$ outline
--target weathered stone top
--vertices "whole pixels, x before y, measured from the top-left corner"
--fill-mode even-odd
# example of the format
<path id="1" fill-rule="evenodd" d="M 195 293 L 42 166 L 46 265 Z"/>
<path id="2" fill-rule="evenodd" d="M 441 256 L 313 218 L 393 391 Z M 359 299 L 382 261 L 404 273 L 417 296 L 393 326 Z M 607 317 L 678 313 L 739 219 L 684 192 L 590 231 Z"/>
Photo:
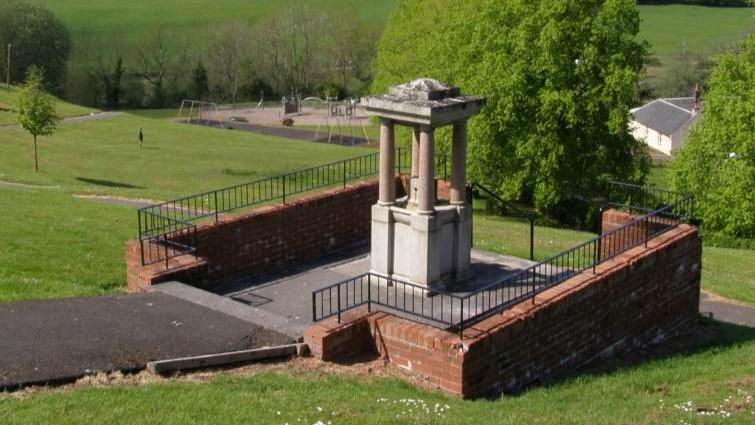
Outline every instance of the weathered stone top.
<path id="1" fill-rule="evenodd" d="M 459 88 L 431 79 L 422 78 L 402 85 L 391 87 L 388 94 L 371 96 L 362 98 L 361 102 L 368 114 L 395 121 L 402 124 L 440 126 L 450 124 L 456 121 L 466 119 L 479 112 L 485 103 L 485 98 L 478 96 L 471 96 L 461 95 Z"/>
<path id="2" fill-rule="evenodd" d="M 458 87 L 452 86 L 433 79 L 423 78 L 401 85 L 392 87 L 388 90 L 390 96 L 401 99 L 407 99 L 431 101 L 440 100 L 461 95 Z"/>

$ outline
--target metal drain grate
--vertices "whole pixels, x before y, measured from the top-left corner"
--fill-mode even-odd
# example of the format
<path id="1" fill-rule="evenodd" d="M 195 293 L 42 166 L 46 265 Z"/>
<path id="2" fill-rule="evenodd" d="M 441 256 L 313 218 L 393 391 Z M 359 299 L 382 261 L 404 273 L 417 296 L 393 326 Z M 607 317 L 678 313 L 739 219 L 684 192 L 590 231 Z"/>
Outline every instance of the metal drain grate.
<path id="1" fill-rule="evenodd" d="M 263 305 L 272 301 L 271 299 L 249 292 L 238 294 L 232 296 L 231 298 L 251 306 L 256 307 Z"/>

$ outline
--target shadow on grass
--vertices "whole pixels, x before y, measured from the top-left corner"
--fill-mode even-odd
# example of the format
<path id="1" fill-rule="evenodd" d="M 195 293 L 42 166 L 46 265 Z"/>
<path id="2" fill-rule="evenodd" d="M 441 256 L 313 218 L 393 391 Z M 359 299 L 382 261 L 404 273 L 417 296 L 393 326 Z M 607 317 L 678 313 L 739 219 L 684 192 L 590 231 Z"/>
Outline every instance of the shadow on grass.
<path id="1" fill-rule="evenodd" d="M 80 177 L 76 177 L 75 179 L 82 182 L 89 184 L 100 186 L 110 187 L 115 188 L 138 189 L 145 189 L 144 187 L 132 185 L 127 183 L 110 181 L 110 180 L 95 179 Z"/>
<path id="2" fill-rule="evenodd" d="M 576 378 L 597 377 L 612 374 L 618 371 L 628 370 L 657 361 L 670 358 L 679 358 L 696 355 L 709 351 L 741 345 L 755 341 L 755 328 L 727 323 L 706 318 L 701 316 L 699 324 L 689 329 L 686 333 L 668 340 L 660 344 L 639 349 L 629 349 L 609 358 L 571 372 L 540 382 L 533 382 L 525 388 L 512 392 L 506 392 L 505 396 L 515 396 L 525 394 L 527 390 L 542 387 L 551 387 L 566 383 Z M 490 394 L 490 399 L 498 399 L 502 394 Z"/>

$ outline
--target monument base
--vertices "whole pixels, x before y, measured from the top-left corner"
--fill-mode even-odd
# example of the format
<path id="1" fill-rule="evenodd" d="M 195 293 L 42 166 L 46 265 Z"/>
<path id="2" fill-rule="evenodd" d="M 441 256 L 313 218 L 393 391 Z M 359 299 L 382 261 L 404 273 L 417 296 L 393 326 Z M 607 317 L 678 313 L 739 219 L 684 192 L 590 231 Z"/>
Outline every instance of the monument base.
<path id="1" fill-rule="evenodd" d="M 462 281 L 470 278 L 471 238 L 471 208 L 467 205 L 436 205 L 434 214 L 428 215 L 419 213 L 410 204 L 402 203 L 394 206 L 374 205 L 372 211 L 371 272 L 378 275 L 402 280 L 423 287 L 439 289 L 446 289 Z"/>

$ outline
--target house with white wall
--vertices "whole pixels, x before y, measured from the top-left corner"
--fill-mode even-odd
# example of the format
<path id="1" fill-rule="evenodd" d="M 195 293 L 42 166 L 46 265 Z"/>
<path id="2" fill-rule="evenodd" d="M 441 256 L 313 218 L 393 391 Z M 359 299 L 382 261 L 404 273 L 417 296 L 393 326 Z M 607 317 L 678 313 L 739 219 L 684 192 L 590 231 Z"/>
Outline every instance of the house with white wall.
<path id="1" fill-rule="evenodd" d="M 650 147 L 667 155 L 672 156 L 674 151 L 682 147 L 686 141 L 689 130 L 699 117 L 699 91 L 695 90 L 695 97 L 673 98 L 664 98 L 655 100 L 641 107 L 631 110 L 632 116 L 630 128 L 635 138 L 645 143 Z"/>

